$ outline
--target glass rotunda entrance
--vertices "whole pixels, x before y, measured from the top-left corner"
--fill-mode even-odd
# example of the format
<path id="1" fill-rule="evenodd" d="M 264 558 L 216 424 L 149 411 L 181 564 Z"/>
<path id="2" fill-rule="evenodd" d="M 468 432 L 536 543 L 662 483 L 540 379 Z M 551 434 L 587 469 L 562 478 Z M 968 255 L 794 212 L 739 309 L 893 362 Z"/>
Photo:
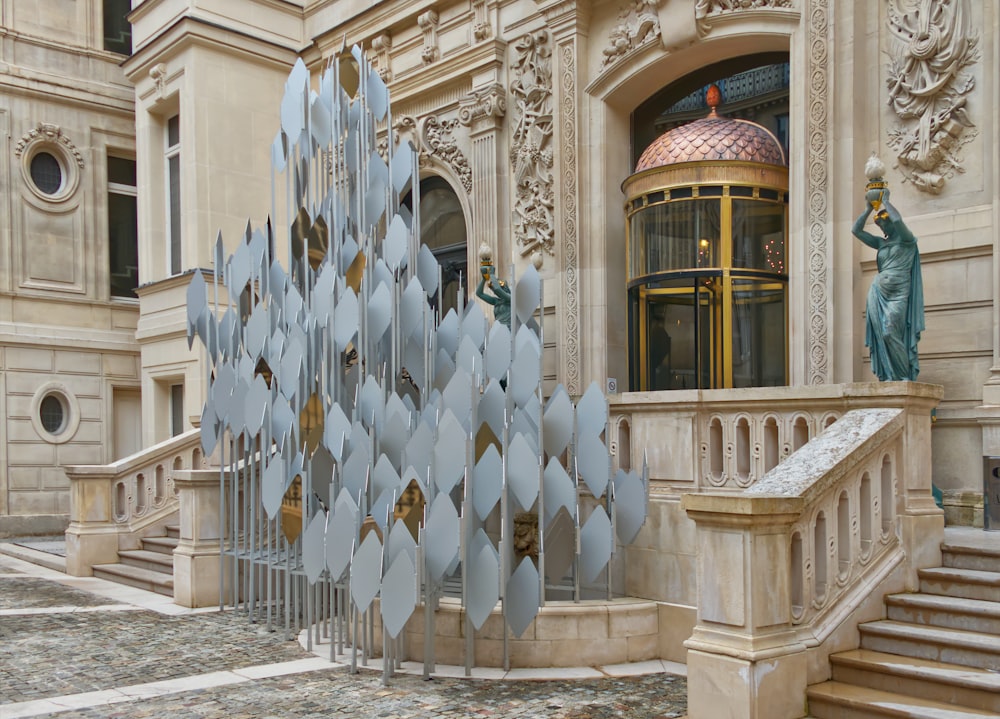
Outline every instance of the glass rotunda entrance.
<path id="1" fill-rule="evenodd" d="M 787 265 L 786 256 L 788 171 L 782 146 L 769 131 L 756 123 L 718 116 L 719 92 L 714 86 L 708 92 L 709 116 L 670 130 L 652 143 L 640 157 L 634 174 L 625 181 L 627 231 L 630 362 L 630 382 L 632 391 L 787 385 Z"/>

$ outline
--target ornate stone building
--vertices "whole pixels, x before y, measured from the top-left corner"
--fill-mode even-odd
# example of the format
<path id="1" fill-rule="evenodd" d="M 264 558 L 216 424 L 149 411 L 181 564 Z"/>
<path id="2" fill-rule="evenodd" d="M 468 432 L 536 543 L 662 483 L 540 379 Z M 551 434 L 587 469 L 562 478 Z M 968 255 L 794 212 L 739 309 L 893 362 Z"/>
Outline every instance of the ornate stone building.
<path id="1" fill-rule="evenodd" d="M 639 390 L 646 331 L 629 303 L 629 212 L 622 187 L 645 148 L 670 126 L 708 113 L 688 99 L 713 82 L 725 88 L 719 113 L 759 120 L 777 136 L 787 156 L 786 226 L 780 275 L 787 291 L 784 310 L 784 383 L 796 387 L 871 381 L 864 339 L 864 296 L 875 270 L 873 254 L 850 237 L 850 225 L 862 208 L 864 161 L 875 151 L 886 161 L 893 200 L 921 241 L 928 324 L 920 345 L 921 381 L 944 385 L 933 433 L 934 480 L 950 499 L 980 492 L 983 455 L 999 454 L 1000 294 L 998 128 L 998 18 L 992 2 L 957 0 L 932 16 L 927 3 L 815 0 L 574 2 L 529 0 L 360 4 L 342 1 L 279 4 L 253 0 L 216 3 L 143 0 L 130 12 L 131 48 L 105 38 L 115 3 L 82 2 L 71 14 L 13 0 L 5 5 L 3 122 L 8 146 L 2 169 L 8 200 L 0 212 L 0 341 L 4 422 L 0 430 L 0 515 L 10 528 L 13 517 L 66 513 L 65 464 L 102 464 L 196 424 L 204 392 L 201 359 L 187 349 L 183 298 L 190 268 L 212 268 L 215 237 L 236 243 L 249 219 L 262 224 L 271 206 L 270 153 L 284 78 L 297 56 L 316 74 L 345 43 L 365 46 L 391 89 L 397 134 L 418 148 L 426 195 L 434 194 L 442 223 L 425 237 L 458 274 L 475 267 L 482 243 L 516 273 L 538 256 L 545 283 L 546 376 L 580 393 L 591 381 Z M 138 263 L 121 251 L 118 236 L 137 195 Z M 746 88 L 778 67 L 785 81 Z M 725 372 L 701 387 L 726 388 Z M 660 465 L 653 478 L 676 476 L 679 471 Z M 141 386 L 141 437 L 135 407 Z"/>

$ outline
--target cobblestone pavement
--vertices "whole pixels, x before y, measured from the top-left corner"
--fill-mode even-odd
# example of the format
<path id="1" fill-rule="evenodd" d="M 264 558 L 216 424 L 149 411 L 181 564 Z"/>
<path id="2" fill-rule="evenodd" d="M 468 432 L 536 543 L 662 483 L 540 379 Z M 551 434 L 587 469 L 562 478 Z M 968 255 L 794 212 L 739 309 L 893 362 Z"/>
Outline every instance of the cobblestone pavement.
<path id="1" fill-rule="evenodd" d="M 364 671 L 354 676 L 341 666 L 278 676 L 227 684 L 220 682 L 198 689 L 209 673 L 315 658 L 294 641 L 284 640 L 281 632 L 267 633 L 232 611 L 172 616 L 136 607 L 123 611 L 106 598 L 61 585 L 57 578 L 27 576 L 32 573 L 7 562 L 0 570 L 0 716 L 27 716 L 56 716 L 60 719 L 170 717 L 206 719 L 302 719 L 310 717 L 434 718 L 485 717 L 551 717 L 555 719 L 661 719 L 684 716 L 686 709 L 686 679 L 668 674 L 591 680 L 499 681 L 437 678 L 425 681 L 418 676 L 398 675 L 383 687 L 380 673 Z M 39 709 L 37 700 L 63 701 L 62 697 L 101 690 L 114 690 L 157 681 L 184 679 L 171 691 L 107 704 L 107 698 L 68 702 L 79 708 L 51 713 L 52 707 Z"/>

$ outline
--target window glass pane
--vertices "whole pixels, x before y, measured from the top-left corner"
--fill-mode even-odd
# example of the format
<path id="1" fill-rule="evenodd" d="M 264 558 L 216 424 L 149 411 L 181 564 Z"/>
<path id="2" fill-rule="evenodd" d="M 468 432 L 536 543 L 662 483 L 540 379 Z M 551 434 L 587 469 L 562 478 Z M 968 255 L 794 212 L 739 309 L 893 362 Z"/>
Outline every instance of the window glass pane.
<path id="1" fill-rule="evenodd" d="M 136 297 L 134 290 L 138 285 L 137 215 L 137 202 L 135 196 L 113 193 L 109 193 L 108 204 L 110 279 L 111 295 L 119 297 Z"/>
<path id="2" fill-rule="evenodd" d="M 131 0 L 103 0 L 103 16 L 104 50 L 130 56 L 132 49 L 131 26 L 127 20 L 127 16 L 131 9 Z"/>
<path id="3" fill-rule="evenodd" d="M 733 267 L 754 269 L 783 274 L 786 272 L 786 253 L 784 233 L 785 221 L 785 206 L 766 202 L 733 198 L 732 203 L 732 243 Z"/>
<path id="4" fill-rule="evenodd" d="M 43 193 L 51 195 L 56 194 L 62 186 L 62 169 L 57 159 L 51 154 L 47 152 L 39 152 L 31 159 L 30 168 L 30 175 L 37 188 Z"/>
<path id="5" fill-rule="evenodd" d="M 718 267 L 718 257 L 720 233 L 720 202 L 716 198 L 666 203 L 646 208 L 632 216 L 630 228 L 631 277 L 639 277 L 662 271 L 711 267 Z"/>
<path id="6" fill-rule="evenodd" d="M 132 187 L 136 186 L 136 162 L 134 160 L 110 156 L 108 158 L 108 181 L 112 183 L 130 186 Z"/>
<path id="7" fill-rule="evenodd" d="M 168 158 L 169 188 L 169 200 L 170 258 L 170 274 L 177 274 L 181 272 L 181 215 L 180 192 L 180 158 L 178 154 Z"/>
<path id="8" fill-rule="evenodd" d="M 747 280 L 733 279 L 732 335 L 732 366 L 734 387 L 780 386 L 786 384 L 786 341 L 785 334 L 786 310 L 786 290 L 783 284 L 764 284 Z"/>
<path id="9" fill-rule="evenodd" d="M 55 395 L 48 395 L 41 400 L 39 411 L 39 418 L 44 429 L 51 434 L 56 435 L 61 433 L 64 427 L 65 411 L 62 403 Z"/>
<path id="10" fill-rule="evenodd" d="M 174 115 L 167 120 L 167 143 L 168 147 L 173 147 L 179 144 L 180 142 L 179 115 Z"/>
<path id="11" fill-rule="evenodd" d="M 184 388 L 183 384 L 176 384 L 170 386 L 170 406 L 171 436 L 176 436 L 184 432 L 183 401 Z"/>

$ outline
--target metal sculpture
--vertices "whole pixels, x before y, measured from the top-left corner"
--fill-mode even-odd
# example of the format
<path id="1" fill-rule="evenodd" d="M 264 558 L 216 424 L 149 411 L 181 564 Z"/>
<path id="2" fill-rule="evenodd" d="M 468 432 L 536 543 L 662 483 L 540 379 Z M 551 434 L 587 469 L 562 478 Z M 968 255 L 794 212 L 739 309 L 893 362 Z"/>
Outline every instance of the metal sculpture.
<path id="1" fill-rule="evenodd" d="M 466 610 L 466 670 L 471 671 L 475 635 L 499 603 L 505 625 L 519 637 L 548 597 L 611 596 L 609 564 L 616 543 L 634 540 L 646 516 L 647 481 L 644 473 L 618 471 L 611 482 L 606 399 L 594 384 L 575 406 L 561 385 L 546 399 L 542 393 L 541 280 L 533 266 L 511 283 L 510 321 L 488 324 L 479 303 L 460 304 L 440 318 L 429 301 L 441 288 L 441 268 L 426 246 L 418 246 L 419 210 L 417 157 L 412 145 L 396 149 L 387 86 L 357 46 L 333 59 L 311 92 L 309 72 L 299 60 L 288 78 L 281 106 L 281 128 L 272 146 L 273 188 L 284 186 L 289 271 L 277 261 L 274 228 L 250 229 L 228 258 L 218 237 L 212 287 L 197 270 L 188 289 L 188 339 L 200 338 L 206 350 L 209 387 L 201 424 L 203 450 L 221 456 L 220 502 L 234 584 L 225 600 L 241 606 L 258 622 L 310 627 L 309 637 L 330 636 L 331 659 L 349 641 L 352 669 L 374 652 L 374 613 L 381 615 L 385 679 L 401 661 L 403 629 L 422 603 L 425 674 L 434 670 L 434 606 L 443 594 L 459 596 Z M 537 514 L 537 555 L 517 556 L 512 545 L 517 513 Z M 412 214 L 400 200 L 412 191 Z"/>

